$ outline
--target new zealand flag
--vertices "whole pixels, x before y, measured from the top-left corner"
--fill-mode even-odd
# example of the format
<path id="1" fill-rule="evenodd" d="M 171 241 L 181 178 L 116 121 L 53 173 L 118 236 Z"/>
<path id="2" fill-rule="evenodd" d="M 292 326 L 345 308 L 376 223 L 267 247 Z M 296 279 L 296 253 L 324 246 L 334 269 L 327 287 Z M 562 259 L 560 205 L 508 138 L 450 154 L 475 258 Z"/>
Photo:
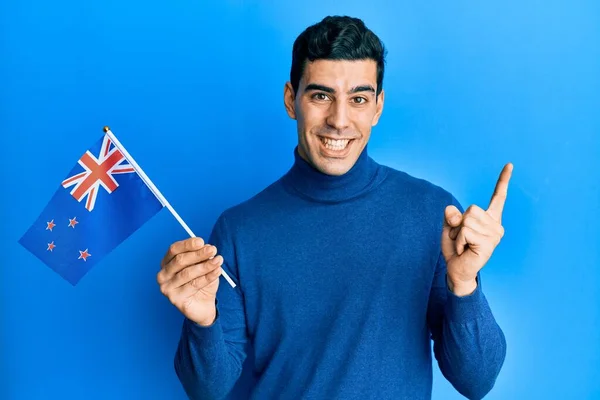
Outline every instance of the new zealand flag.
<path id="1" fill-rule="evenodd" d="M 97 263 L 158 212 L 162 209 L 163 205 L 142 179 L 136 170 L 112 141 L 109 135 L 105 134 L 88 150 L 83 154 L 39 216 L 19 241 L 21 245 L 69 282 L 74 285 Z"/>

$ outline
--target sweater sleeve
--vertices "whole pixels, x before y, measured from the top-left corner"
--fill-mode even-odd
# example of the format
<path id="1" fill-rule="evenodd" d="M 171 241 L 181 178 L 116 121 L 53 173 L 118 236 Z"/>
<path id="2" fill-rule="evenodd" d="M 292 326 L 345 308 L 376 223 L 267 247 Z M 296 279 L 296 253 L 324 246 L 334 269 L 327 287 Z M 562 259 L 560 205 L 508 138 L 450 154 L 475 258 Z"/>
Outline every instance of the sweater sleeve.
<path id="1" fill-rule="evenodd" d="M 506 351 L 506 342 L 504 334 L 495 319 L 482 289 L 482 283 L 480 273 L 477 277 L 477 287 L 472 294 L 461 297 L 457 296 L 448 289 L 446 278 L 446 264 L 444 256 L 440 251 L 430 297 L 427 317 L 434 345 L 434 354 L 442 373 L 458 392 L 469 399 L 482 399 L 493 387 L 504 362 Z M 454 198 L 454 203 L 461 211 L 463 210 Z"/>
<path id="2" fill-rule="evenodd" d="M 203 327 L 184 317 L 181 334 L 174 360 L 175 371 L 186 393 L 190 399 L 214 400 L 226 398 L 241 375 L 243 363 L 246 357 L 246 345 L 248 340 L 246 330 L 243 296 L 239 282 L 235 260 L 235 253 L 233 243 L 226 228 L 224 216 L 220 216 L 207 243 L 217 246 L 218 254 L 222 255 L 224 260 L 223 268 L 237 285 L 233 289 L 222 276 L 220 282 L 216 301 L 217 315 L 213 324 L 207 327 Z"/>

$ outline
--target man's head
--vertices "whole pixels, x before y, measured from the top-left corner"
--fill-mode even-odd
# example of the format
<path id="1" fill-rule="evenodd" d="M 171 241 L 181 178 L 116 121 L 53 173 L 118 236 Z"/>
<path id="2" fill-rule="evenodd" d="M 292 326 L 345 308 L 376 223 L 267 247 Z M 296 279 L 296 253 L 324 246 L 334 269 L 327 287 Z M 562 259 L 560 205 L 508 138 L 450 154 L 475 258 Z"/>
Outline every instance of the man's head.
<path id="1" fill-rule="evenodd" d="M 372 126 L 376 125 L 383 109 L 384 95 L 382 88 L 384 69 L 385 50 L 382 42 L 360 19 L 348 17 L 326 17 L 320 22 L 307 28 L 294 42 L 290 78 L 284 88 L 284 102 L 289 116 L 297 121 L 299 155 L 320 171 L 329 175 L 342 175 L 351 169 L 369 140 Z"/>

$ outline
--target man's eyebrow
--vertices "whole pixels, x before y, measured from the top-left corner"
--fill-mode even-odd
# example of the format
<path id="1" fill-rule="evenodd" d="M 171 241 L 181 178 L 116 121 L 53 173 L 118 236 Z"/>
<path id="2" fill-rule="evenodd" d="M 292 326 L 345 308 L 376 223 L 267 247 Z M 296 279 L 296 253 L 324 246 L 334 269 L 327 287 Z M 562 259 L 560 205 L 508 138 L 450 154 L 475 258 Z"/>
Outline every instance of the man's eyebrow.
<path id="1" fill-rule="evenodd" d="M 313 83 L 309 84 L 305 87 L 305 92 L 317 90 L 318 91 L 323 91 L 329 93 L 335 93 L 335 89 L 319 84 L 316 84 Z"/>
<path id="2" fill-rule="evenodd" d="M 366 91 L 375 93 L 375 89 L 370 85 L 361 85 L 353 88 L 349 91 L 349 94 Z"/>
<path id="3" fill-rule="evenodd" d="M 317 90 L 315 91 L 322 91 L 328 93 L 335 93 L 335 89 L 324 85 L 312 83 L 305 86 L 305 92 Z M 375 89 L 370 85 L 360 85 L 352 88 L 347 94 L 351 94 L 366 91 L 375 93 Z"/>

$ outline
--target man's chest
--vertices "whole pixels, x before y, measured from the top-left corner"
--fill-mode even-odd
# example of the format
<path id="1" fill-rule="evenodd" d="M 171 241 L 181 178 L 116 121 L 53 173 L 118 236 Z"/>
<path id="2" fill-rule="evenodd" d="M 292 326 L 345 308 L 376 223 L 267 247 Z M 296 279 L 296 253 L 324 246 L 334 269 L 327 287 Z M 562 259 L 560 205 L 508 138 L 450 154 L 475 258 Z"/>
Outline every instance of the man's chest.
<path id="1" fill-rule="evenodd" d="M 241 276 L 244 280 L 247 305 L 248 309 L 257 310 L 268 320 L 282 320 L 288 326 L 302 327 L 316 323 L 320 324 L 338 314 L 369 312 L 369 307 L 385 302 L 390 309 L 413 309 L 426 303 L 438 254 L 435 228 L 422 223 L 418 215 L 403 210 L 372 207 L 366 210 L 332 206 L 313 212 L 298 212 L 280 220 L 278 225 L 269 223 L 278 234 L 273 234 L 265 227 L 265 231 L 253 238 L 255 245 L 244 254 L 239 255 Z"/>

